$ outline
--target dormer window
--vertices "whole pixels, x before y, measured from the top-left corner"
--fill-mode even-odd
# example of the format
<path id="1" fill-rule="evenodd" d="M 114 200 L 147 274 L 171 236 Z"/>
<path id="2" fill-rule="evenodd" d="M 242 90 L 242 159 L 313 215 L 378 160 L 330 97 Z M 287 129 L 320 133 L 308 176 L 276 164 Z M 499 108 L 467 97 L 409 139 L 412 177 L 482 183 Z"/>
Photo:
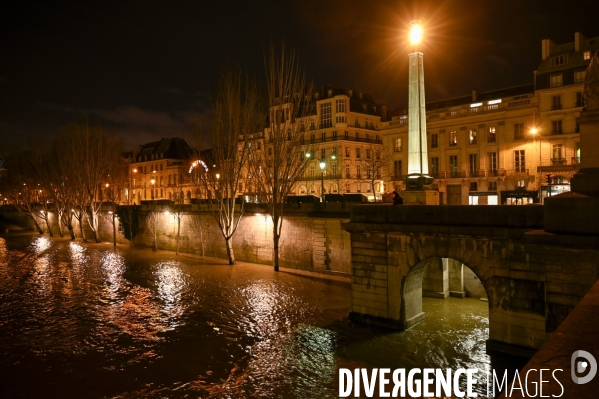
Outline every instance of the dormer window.
<path id="1" fill-rule="evenodd" d="M 550 76 L 550 86 L 553 87 L 557 87 L 562 86 L 562 74 L 558 74 L 560 75 L 554 75 Z"/>
<path id="2" fill-rule="evenodd" d="M 563 65 L 567 63 L 568 59 L 568 58 L 567 54 L 563 54 L 552 58 L 551 65 L 554 66 Z"/>
<path id="3" fill-rule="evenodd" d="M 585 51 L 583 54 L 583 59 L 585 60 L 589 60 L 590 58 L 591 52 L 589 51 Z"/>

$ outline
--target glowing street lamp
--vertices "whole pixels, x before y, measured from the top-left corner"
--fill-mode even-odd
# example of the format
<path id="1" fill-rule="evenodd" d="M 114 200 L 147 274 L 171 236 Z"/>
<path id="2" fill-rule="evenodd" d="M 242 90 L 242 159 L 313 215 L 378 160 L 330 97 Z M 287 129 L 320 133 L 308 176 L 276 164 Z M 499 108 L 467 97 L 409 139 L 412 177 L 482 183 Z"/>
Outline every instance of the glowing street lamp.
<path id="1" fill-rule="evenodd" d="M 314 158 L 319 161 L 319 166 L 321 170 L 321 202 L 325 202 L 324 183 L 324 173 L 326 166 L 326 158 L 321 158 L 323 159 Z M 311 158 L 311 153 L 307 152 L 305 156 L 308 158 Z M 331 159 L 335 161 L 336 157 L 333 153 L 333 155 L 331 155 Z"/>
<path id="2" fill-rule="evenodd" d="M 414 45 L 418 44 L 420 43 L 422 39 L 423 31 L 419 20 L 415 20 L 410 22 L 410 42 Z"/>

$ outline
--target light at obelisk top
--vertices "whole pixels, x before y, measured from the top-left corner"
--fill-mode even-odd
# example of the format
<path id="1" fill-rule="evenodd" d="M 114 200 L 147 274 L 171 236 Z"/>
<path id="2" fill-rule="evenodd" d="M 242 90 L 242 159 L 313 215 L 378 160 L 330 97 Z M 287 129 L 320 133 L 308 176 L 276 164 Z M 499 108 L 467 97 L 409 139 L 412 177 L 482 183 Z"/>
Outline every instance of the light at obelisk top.
<path id="1" fill-rule="evenodd" d="M 421 188 L 425 185 L 432 184 L 433 178 L 428 175 L 428 165 L 425 100 L 423 65 L 423 56 L 422 52 L 417 51 L 417 46 L 421 41 L 423 32 L 419 21 L 410 21 L 411 28 L 410 31 L 410 40 L 413 46 L 414 51 L 409 54 L 409 96 L 408 119 L 408 175 L 405 179 L 407 188 Z"/>

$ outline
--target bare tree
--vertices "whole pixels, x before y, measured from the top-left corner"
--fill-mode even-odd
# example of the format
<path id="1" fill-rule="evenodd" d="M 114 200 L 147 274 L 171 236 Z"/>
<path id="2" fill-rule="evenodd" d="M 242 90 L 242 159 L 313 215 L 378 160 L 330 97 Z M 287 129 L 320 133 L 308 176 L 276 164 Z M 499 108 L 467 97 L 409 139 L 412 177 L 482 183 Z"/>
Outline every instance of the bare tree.
<path id="1" fill-rule="evenodd" d="M 154 207 L 146 214 L 145 222 L 146 227 L 149 231 L 153 237 L 152 250 L 157 252 L 157 235 L 160 224 L 161 213 Z"/>
<path id="2" fill-rule="evenodd" d="M 311 86 L 307 84 L 304 71 L 300 66 L 294 51 L 287 51 L 283 45 L 280 54 L 277 54 L 272 46 L 269 53 L 265 58 L 267 99 L 269 110 L 269 124 L 265 131 L 264 150 L 255 152 L 255 160 L 251 163 L 252 177 L 256 181 L 260 199 L 266 206 L 273 222 L 273 264 L 275 272 L 279 270 L 279 244 L 283 222 L 285 203 L 297 182 L 301 181 L 309 159 L 305 154 L 306 148 L 302 146 L 306 116 L 313 113 L 313 96 Z"/>
<path id="3" fill-rule="evenodd" d="M 80 204 L 75 215 L 78 219 L 83 233 L 82 222 L 84 215 L 93 233 L 95 241 L 100 242 L 98 230 L 98 216 L 103 203 L 101 195 L 102 185 L 107 183 L 108 178 L 116 170 L 120 157 L 120 141 L 112 134 L 105 134 L 99 126 L 91 126 L 87 123 L 79 125 L 74 125 L 58 138 L 58 145 L 64 158 L 64 172 L 69 174 L 70 180 L 73 184 L 77 184 L 81 191 L 78 196 Z"/>
<path id="4" fill-rule="evenodd" d="M 361 146 L 361 149 L 364 154 L 364 158 L 361 163 L 361 164 L 364 169 L 358 177 L 357 175 L 358 181 L 363 181 L 369 185 L 372 193 L 376 202 L 376 196 L 377 188 L 380 188 L 381 181 L 388 180 L 390 168 L 389 167 L 390 153 L 381 145 L 369 143 Z"/>
<path id="5" fill-rule="evenodd" d="M 243 216 L 244 210 L 243 199 L 236 207 L 236 199 L 243 196 L 247 187 L 243 184 L 247 173 L 251 147 L 254 143 L 254 135 L 262 126 L 260 115 L 261 108 L 258 89 L 255 79 L 236 70 L 226 69 L 221 72 L 216 95 L 212 102 L 211 114 L 209 118 L 201 118 L 196 125 L 196 134 L 195 145 L 198 150 L 198 159 L 194 163 L 192 178 L 193 183 L 209 195 L 212 213 L 219 227 L 225 241 L 229 264 L 234 265 L 236 261 L 233 246 L 233 237 Z"/>
<path id="6" fill-rule="evenodd" d="M 202 260 L 205 256 L 205 246 L 204 231 L 204 227 L 203 223 L 204 223 L 203 217 L 201 213 L 197 212 L 198 213 L 191 213 L 188 215 L 189 219 L 189 223 L 191 227 L 195 234 L 199 237 L 201 249 Z"/>

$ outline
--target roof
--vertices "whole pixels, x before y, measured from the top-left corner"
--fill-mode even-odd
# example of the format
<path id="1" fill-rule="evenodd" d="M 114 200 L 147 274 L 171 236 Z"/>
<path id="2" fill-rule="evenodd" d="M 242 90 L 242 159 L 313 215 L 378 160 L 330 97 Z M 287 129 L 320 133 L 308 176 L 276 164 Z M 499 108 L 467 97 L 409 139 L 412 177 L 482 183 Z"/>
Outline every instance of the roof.
<path id="1" fill-rule="evenodd" d="M 137 154 L 137 162 L 147 161 L 154 159 L 172 159 L 187 160 L 191 158 L 192 150 L 184 139 L 180 138 L 162 138 L 160 141 L 152 142 L 142 145 L 140 150 Z"/>

